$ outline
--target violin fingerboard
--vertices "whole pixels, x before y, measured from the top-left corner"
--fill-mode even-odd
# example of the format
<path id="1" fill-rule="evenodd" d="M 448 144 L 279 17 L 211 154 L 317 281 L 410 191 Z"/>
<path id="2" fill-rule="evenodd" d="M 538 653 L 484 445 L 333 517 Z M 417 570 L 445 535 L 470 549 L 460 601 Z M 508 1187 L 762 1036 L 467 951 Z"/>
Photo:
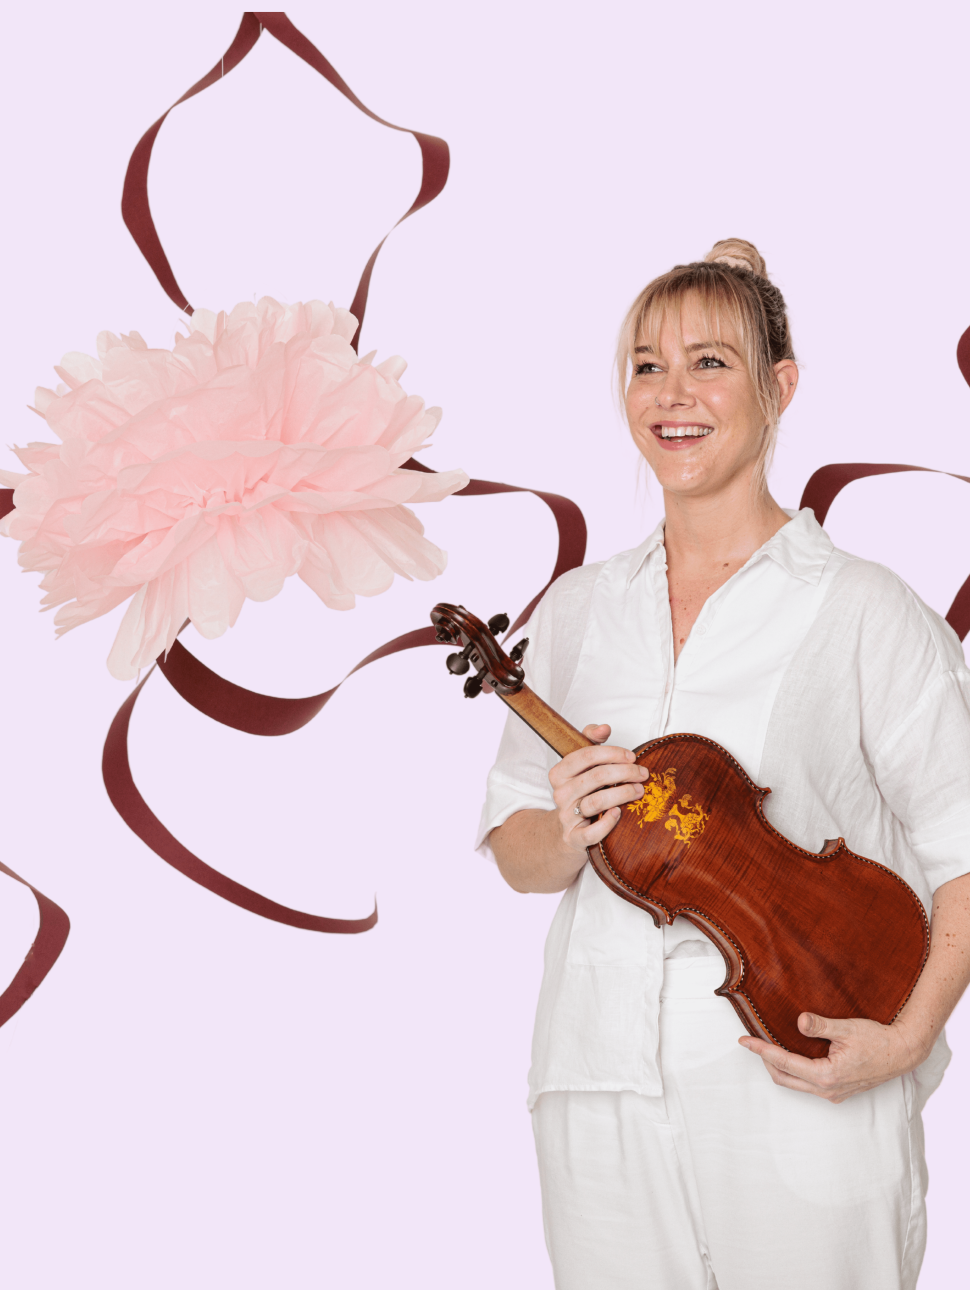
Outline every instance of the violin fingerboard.
<path id="1" fill-rule="evenodd" d="M 514 694 L 504 695 L 496 691 L 506 704 L 557 753 L 562 756 L 592 744 L 590 740 L 557 713 L 527 687 L 523 687 Z"/>

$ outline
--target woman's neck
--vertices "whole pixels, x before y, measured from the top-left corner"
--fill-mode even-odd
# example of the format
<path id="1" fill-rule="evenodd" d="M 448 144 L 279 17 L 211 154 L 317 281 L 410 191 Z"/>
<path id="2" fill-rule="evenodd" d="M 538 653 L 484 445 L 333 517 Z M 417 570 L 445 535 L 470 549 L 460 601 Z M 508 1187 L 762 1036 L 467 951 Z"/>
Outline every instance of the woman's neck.
<path id="1" fill-rule="evenodd" d="M 665 493 L 666 513 L 665 546 L 674 656 L 676 661 L 706 600 L 743 566 L 755 551 L 773 536 L 790 519 L 765 490 L 754 498 L 746 486 L 741 494 L 691 498 Z"/>
<path id="2" fill-rule="evenodd" d="M 726 564 L 734 571 L 742 565 L 790 519 L 765 489 L 753 497 L 746 486 L 741 496 L 719 495 L 695 498 L 665 493 L 666 524 L 664 542 L 669 570 L 702 572 L 721 568 Z"/>

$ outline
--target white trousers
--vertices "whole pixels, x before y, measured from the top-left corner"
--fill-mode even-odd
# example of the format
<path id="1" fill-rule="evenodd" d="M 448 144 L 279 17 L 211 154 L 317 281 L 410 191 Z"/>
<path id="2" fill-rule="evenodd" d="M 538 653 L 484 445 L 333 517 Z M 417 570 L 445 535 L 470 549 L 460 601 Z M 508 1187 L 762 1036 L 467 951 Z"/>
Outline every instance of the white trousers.
<path id="1" fill-rule="evenodd" d="M 664 1094 L 653 1099 L 633 1092 L 551 1092 L 540 1095 L 533 1113 L 542 1191 L 545 1232 L 558 1290 L 915 1290 L 924 1249 L 926 1177 L 921 1120 L 910 1075 L 838 1104 L 774 1085 L 760 1059 L 736 1044 L 744 1029 L 729 1003 L 711 994 L 724 978 L 720 958 L 667 960 L 661 1006 L 660 1049 Z"/>

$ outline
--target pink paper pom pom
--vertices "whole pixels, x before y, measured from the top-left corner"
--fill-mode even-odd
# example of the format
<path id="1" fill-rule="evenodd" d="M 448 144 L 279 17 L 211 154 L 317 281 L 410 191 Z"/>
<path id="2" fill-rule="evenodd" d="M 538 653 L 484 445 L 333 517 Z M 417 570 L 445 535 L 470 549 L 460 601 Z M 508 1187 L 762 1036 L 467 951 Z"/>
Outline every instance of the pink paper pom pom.
<path id="1" fill-rule="evenodd" d="M 423 526 L 402 502 L 441 500 L 469 482 L 463 471 L 429 474 L 399 468 L 431 435 L 441 415 L 397 384 L 406 364 L 397 357 L 373 366 L 350 348 L 357 322 L 348 311 L 314 301 L 287 306 L 267 298 L 237 305 L 230 314 L 196 311 L 188 337 L 176 337 L 173 349 L 149 349 L 137 332 L 120 338 L 104 331 L 98 338 L 99 360 L 73 352 L 56 369 L 64 384 L 56 391 L 37 389 L 36 408 L 62 443 L 33 443 L 16 451 L 28 474 L 0 472 L 0 481 L 15 488 L 15 509 L 0 522 L 0 531 L 20 541 L 19 562 L 24 569 L 43 572 L 44 607 L 61 606 L 55 618 L 58 635 L 132 598 L 108 658 L 108 668 L 118 679 L 131 679 L 171 645 L 187 617 L 207 639 L 219 636 L 235 623 L 245 599 L 266 600 L 278 595 L 286 578 L 297 573 L 330 608 L 352 609 L 356 595 L 374 595 L 389 588 L 395 574 L 429 581 L 444 570 L 446 554 L 423 537 Z"/>

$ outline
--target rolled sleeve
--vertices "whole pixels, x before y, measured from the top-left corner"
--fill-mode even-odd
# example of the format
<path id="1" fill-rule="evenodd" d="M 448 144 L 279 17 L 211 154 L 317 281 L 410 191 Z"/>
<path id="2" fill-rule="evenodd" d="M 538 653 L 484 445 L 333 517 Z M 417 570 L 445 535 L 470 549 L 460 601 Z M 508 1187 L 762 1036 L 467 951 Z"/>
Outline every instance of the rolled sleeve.
<path id="1" fill-rule="evenodd" d="M 474 849 L 485 855 L 492 855 L 487 840 L 489 833 L 518 811 L 527 809 L 550 810 L 555 806 L 548 774 L 555 757 L 542 741 L 515 713 L 510 711 L 507 720 L 496 762 L 488 776 L 486 797 Z"/>
<path id="2" fill-rule="evenodd" d="M 932 893 L 944 883 L 970 873 L 970 677 L 964 669 L 942 672 L 928 689 L 913 712 L 877 757 L 875 768 L 880 790 L 902 827 Z"/>

